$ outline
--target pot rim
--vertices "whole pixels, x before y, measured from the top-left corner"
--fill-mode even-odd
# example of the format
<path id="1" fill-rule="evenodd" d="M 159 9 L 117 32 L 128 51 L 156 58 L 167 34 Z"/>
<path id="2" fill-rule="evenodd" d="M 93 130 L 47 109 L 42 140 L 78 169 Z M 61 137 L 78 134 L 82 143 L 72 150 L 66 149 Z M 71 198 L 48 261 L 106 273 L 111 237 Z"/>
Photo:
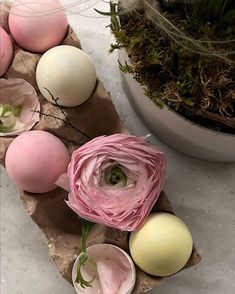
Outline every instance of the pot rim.
<path id="1" fill-rule="evenodd" d="M 180 119 L 184 120 L 186 122 L 190 125 L 192 125 L 197 128 L 210 133 L 217 136 L 221 136 L 230 137 L 235 139 L 235 134 L 232 134 L 213 130 L 204 126 L 199 125 L 198 123 L 194 122 L 180 114 L 176 111 L 173 109 L 172 109 L 162 101 L 163 105 L 164 105 L 163 109 L 159 109 L 161 108 L 155 104 L 150 98 L 143 93 L 144 86 L 141 86 L 131 73 L 125 73 L 120 70 L 122 75 L 131 75 L 133 79 L 138 85 L 141 88 L 143 96 L 148 100 L 160 111 L 164 109 L 171 112 L 175 115 Z M 119 49 L 118 56 L 122 55 L 122 58 L 125 58 L 127 63 L 129 62 L 131 65 L 131 59 L 128 55 L 126 48 Z"/>

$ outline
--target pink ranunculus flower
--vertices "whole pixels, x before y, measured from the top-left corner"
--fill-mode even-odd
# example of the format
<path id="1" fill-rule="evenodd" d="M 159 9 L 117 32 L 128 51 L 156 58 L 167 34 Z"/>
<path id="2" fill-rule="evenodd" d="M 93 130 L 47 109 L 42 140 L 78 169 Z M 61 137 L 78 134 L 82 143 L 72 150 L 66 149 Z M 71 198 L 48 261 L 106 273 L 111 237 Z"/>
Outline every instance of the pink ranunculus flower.
<path id="1" fill-rule="evenodd" d="M 113 135 L 97 137 L 73 152 L 67 173 L 69 177 L 70 185 L 70 191 L 67 203 L 69 207 L 81 217 L 88 220 L 121 230 L 132 231 L 141 226 L 144 222 L 158 198 L 162 190 L 164 179 L 166 164 L 164 154 L 155 147 L 147 143 L 145 139 L 125 134 L 117 134 Z"/>

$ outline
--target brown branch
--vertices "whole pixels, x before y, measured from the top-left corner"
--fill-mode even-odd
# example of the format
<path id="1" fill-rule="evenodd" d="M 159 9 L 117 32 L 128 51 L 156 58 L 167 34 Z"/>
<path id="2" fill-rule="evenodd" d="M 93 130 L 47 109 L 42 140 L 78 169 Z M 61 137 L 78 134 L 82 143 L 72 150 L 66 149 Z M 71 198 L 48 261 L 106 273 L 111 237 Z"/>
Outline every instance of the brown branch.
<path id="1" fill-rule="evenodd" d="M 37 111 L 35 110 L 31 110 L 32 112 L 37 113 L 40 115 L 47 117 L 50 117 L 61 121 L 67 124 L 67 121 L 64 119 L 59 117 L 53 116 L 55 115 L 45 113 L 38 110 Z M 82 144 L 79 144 L 79 143 L 65 138 L 58 135 L 55 136 L 59 137 L 62 140 L 66 141 L 70 143 L 78 146 L 82 146 Z"/>
<path id="2" fill-rule="evenodd" d="M 218 114 L 214 113 L 204 110 L 196 109 L 192 109 L 189 107 L 185 105 L 182 105 L 190 114 L 202 117 L 218 122 L 231 128 L 235 129 L 235 118 L 232 117 L 222 116 Z"/>
<path id="3" fill-rule="evenodd" d="M 90 140 L 94 138 L 91 137 L 81 130 L 73 125 L 70 121 L 62 107 L 58 104 L 59 97 L 55 98 L 52 93 L 51 93 L 49 89 L 45 88 L 45 90 L 47 90 L 52 99 L 55 103 L 55 104 L 60 110 L 64 117 L 64 119 L 59 119 L 61 120 L 72 128 L 76 130 L 76 131 L 84 136 Z"/>

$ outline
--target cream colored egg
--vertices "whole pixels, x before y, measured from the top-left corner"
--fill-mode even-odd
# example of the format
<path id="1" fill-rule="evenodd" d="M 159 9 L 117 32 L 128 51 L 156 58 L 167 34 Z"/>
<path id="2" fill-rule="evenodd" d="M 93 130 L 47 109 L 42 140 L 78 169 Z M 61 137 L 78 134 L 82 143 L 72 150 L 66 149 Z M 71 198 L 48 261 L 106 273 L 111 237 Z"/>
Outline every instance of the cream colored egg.
<path id="1" fill-rule="evenodd" d="M 78 106 L 87 100 L 91 95 L 94 90 L 96 83 L 96 74 L 94 66 L 88 55 L 82 50 L 72 46 L 66 45 L 60 45 L 49 50 L 40 58 L 36 71 L 36 78 L 38 86 L 42 94 L 49 102 L 54 103 L 51 94 L 55 97 L 59 98 L 57 102 L 60 106 L 71 107 Z"/>
<path id="2" fill-rule="evenodd" d="M 130 252 L 135 263 L 144 271 L 149 274 L 156 276 L 166 276 L 171 275 L 183 268 L 189 259 L 192 252 L 193 244 L 191 233 L 185 223 L 177 217 L 171 214 L 161 212 L 163 213 L 154 213 L 149 216 L 143 226 L 138 230 L 131 233 L 129 242 Z"/>

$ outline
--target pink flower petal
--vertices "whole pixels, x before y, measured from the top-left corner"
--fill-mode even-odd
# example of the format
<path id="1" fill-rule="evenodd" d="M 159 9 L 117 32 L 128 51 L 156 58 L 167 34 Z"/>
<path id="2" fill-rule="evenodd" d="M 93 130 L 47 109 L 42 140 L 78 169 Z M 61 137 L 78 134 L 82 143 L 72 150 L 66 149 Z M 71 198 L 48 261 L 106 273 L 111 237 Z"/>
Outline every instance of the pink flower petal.
<path id="1" fill-rule="evenodd" d="M 13 136 L 18 135 L 26 131 L 29 131 L 40 119 L 39 114 L 33 111 L 40 111 L 40 104 L 35 90 L 29 83 L 22 79 L 17 78 L 15 79 L 0 79 L 0 104 L 21 105 L 22 109 L 20 113 L 19 120 L 21 123 L 19 128 L 15 129 L 13 128 L 11 132 L 5 133 L 0 133 L 0 136 Z"/>
<path id="2" fill-rule="evenodd" d="M 67 174 L 68 173 L 65 173 L 61 175 L 60 176 L 56 181 L 55 184 L 60 187 L 69 192 L 70 192 L 70 179 Z"/>
<path id="3" fill-rule="evenodd" d="M 111 256 L 102 259 L 98 259 L 96 263 L 97 267 L 98 274 L 103 294 L 118 294 L 120 289 L 122 285 L 129 277 L 126 275 L 130 274 L 130 267 L 124 263 L 126 263 L 126 260 L 119 258 L 115 258 L 115 256 Z"/>

